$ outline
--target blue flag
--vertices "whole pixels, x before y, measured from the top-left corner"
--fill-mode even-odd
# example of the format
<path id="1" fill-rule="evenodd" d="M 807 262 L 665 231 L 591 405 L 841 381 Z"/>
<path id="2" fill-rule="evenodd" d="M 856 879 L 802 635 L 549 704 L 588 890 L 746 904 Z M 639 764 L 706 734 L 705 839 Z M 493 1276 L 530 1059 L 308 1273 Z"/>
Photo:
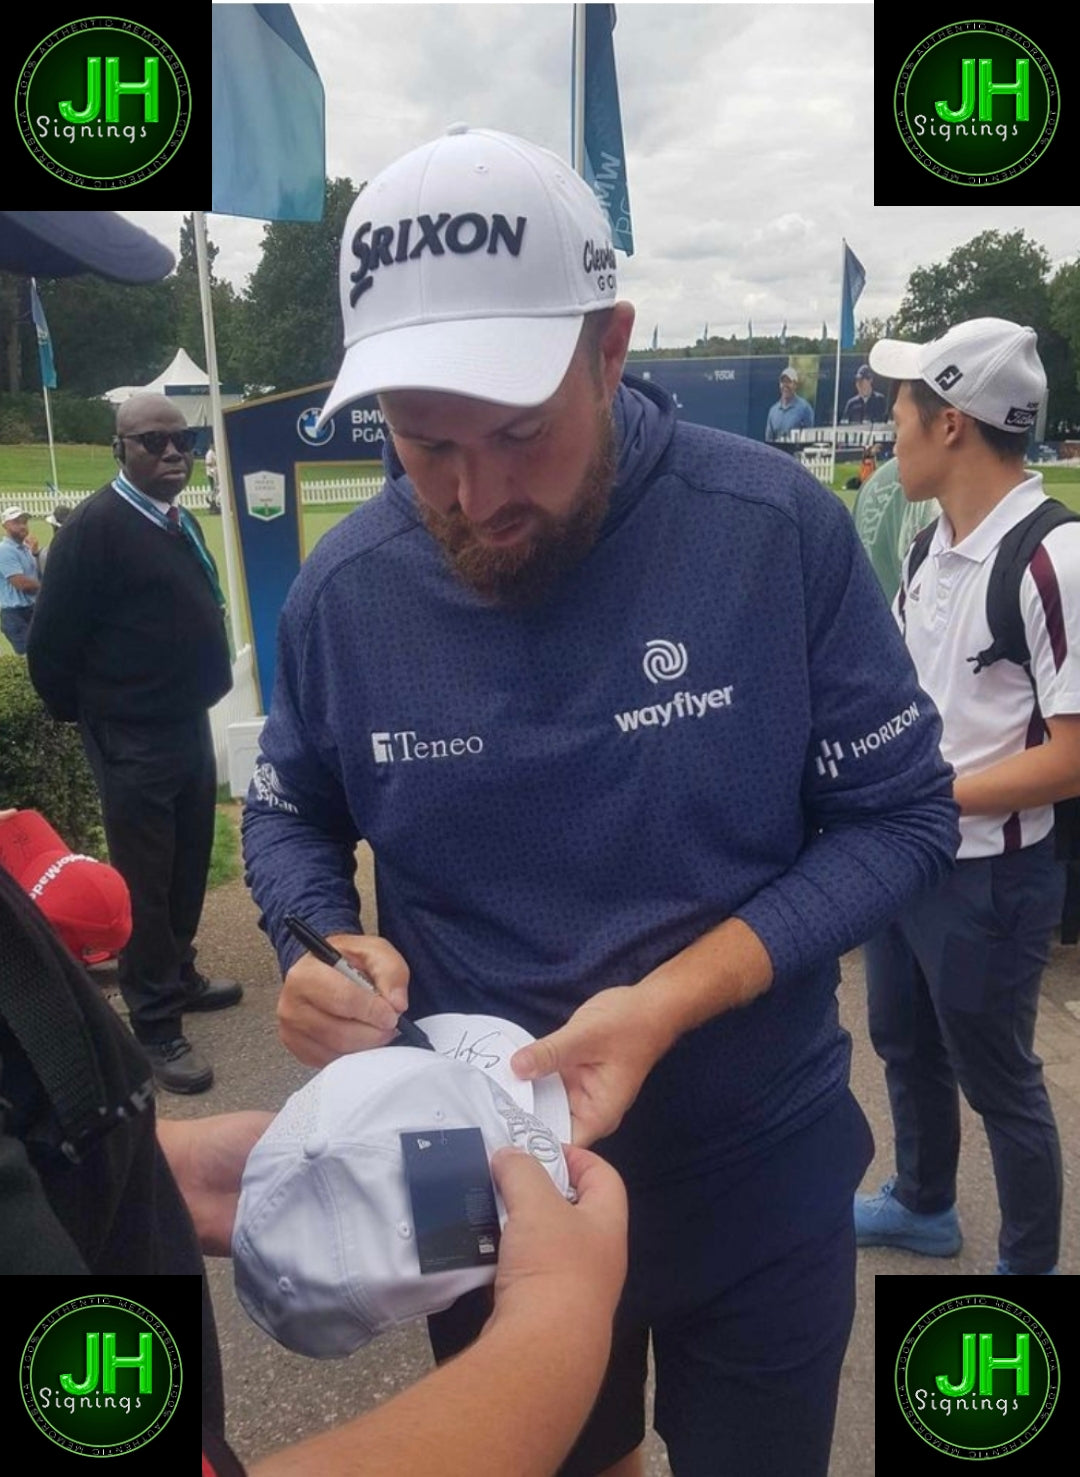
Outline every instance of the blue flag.
<path id="1" fill-rule="evenodd" d="M 651 347 L 655 351 L 658 347 L 658 325 L 654 326 L 654 330 L 652 338 Z"/>
<path id="2" fill-rule="evenodd" d="M 324 88 L 289 4 L 214 4 L 212 11 L 212 211 L 270 220 L 318 221 L 323 214 L 325 182 Z"/>
<path id="3" fill-rule="evenodd" d="M 612 34 L 615 24 L 615 6 L 605 4 L 586 4 L 585 9 L 584 108 L 584 177 L 598 198 L 611 226 L 614 245 L 628 255 L 633 255 L 633 238 Z"/>
<path id="4" fill-rule="evenodd" d="M 32 316 L 37 336 L 40 367 L 43 387 L 56 389 L 57 383 L 50 334 L 38 293 L 35 280 L 31 277 L 30 286 Z"/>
<path id="5" fill-rule="evenodd" d="M 846 243 L 844 247 L 844 260 L 840 336 L 840 349 L 854 348 L 855 343 L 855 331 L 854 308 L 865 286 L 865 270 Z"/>

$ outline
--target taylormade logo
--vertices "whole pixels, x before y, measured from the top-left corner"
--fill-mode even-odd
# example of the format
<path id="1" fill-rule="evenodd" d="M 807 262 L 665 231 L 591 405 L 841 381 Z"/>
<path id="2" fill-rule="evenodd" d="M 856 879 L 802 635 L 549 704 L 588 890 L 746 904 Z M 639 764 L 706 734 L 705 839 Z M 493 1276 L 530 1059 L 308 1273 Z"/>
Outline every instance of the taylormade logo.
<path id="1" fill-rule="evenodd" d="M 49 866 L 44 873 L 29 891 L 29 895 L 33 900 L 39 898 L 48 884 L 57 877 L 66 866 L 77 861 L 84 861 L 96 863 L 96 859 L 80 854 L 69 854 L 60 858 Z"/>
<path id="2" fill-rule="evenodd" d="M 479 736 L 427 739 L 419 739 L 415 730 L 392 732 L 372 732 L 370 736 L 375 763 L 380 765 L 396 762 L 408 762 L 478 755 L 483 752 L 483 741 Z"/>
<path id="3" fill-rule="evenodd" d="M 358 298 L 373 285 L 372 273 L 379 269 L 419 258 L 425 251 L 435 256 L 472 253 L 483 249 L 494 256 L 502 245 L 512 257 L 520 256 L 527 221 L 527 217 L 518 217 L 513 227 L 504 215 L 496 213 L 489 218 L 475 212 L 467 212 L 452 217 L 448 212 L 433 217 L 427 214 L 398 221 L 394 226 L 385 225 L 373 229 L 372 221 L 364 222 L 354 233 L 351 250 L 360 265 L 351 275 L 350 307 L 355 307 Z"/>

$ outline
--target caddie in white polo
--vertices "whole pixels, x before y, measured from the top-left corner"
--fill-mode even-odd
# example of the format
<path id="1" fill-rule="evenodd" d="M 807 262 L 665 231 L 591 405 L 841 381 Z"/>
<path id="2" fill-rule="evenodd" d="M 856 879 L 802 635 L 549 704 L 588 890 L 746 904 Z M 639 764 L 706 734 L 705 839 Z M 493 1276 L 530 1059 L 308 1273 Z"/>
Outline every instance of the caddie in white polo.
<path id="1" fill-rule="evenodd" d="M 917 535 L 905 559 L 895 611 L 922 684 L 943 717 L 942 755 L 954 767 L 961 836 L 956 871 L 903 910 L 866 948 L 870 1035 L 884 1063 L 896 1135 L 896 1173 L 877 1194 L 856 1196 L 855 1223 L 860 1246 L 889 1246 L 932 1256 L 957 1256 L 963 1244 L 956 1200 L 960 1139 L 959 1090 L 983 1120 L 993 1161 L 1001 1218 L 996 1272 L 1049 1275 L 1058 1268 L 1063 1172 L 1057 1130 L 1034 1039 L 1041 975 L 1061 912 L 1063 880 L 1054 852 L 1054 802 L 1080 792 L 1080 521 L 1044 493 L 1041 475 L 1025 467 L 1025 450 L 1047 387 L 1034 329 L 994 317 L 960 323 L 929 344 L 880 341 L 868 356 L 875 372 L 899 382 L 894 410 L 898 472 L 908 501 L 939 500 L 942 515 Z"/>

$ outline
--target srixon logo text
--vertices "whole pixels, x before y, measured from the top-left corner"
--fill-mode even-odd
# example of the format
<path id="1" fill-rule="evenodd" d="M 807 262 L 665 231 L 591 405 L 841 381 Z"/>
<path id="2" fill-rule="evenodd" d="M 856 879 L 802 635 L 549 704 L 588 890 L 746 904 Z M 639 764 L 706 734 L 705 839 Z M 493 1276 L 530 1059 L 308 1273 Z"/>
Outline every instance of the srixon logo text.
<path id="1" fill-rule="evenodd" d="M 513 226 L 505 215 L 495 213 L 489 218 L 476 212 L 467 212 L 452 217 L 447 213 L 406 218 L 393 225 L 374 226 L 370 221 L 363 223 L 354 234 L 351 249 L 359 264 L 351 276 L 350 306 L 355 306 L 359 297 L 373 285 L 372 272 L 415 259 L 427 252 L 436 257 L 448 253 L 462 255 L 482 251 L 494 256 L 502 247 L 515 258 L 520 254 L 527 222 L 527 217 L 517 217 Z"/>

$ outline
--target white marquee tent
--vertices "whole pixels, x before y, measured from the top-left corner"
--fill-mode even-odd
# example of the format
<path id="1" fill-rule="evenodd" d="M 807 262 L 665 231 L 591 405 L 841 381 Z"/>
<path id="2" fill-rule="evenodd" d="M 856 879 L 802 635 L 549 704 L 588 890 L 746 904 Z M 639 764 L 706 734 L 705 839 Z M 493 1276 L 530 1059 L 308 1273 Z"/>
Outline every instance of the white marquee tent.
<path id="1" fill-rule="evenodd" d="M 122 386 L 107 391 L 102 397 L 114 405 L 120 405 L 135 394 L 146 393 L 163 394 L 175 399 L 188 424 L 192 426 L 210 425 L 209 376 L 191 358 L 184 349 L 180 348 L 169 366 L 154 381 L 142 386 Z M 222 394 L 222 405 L 238 404 L 242 397 L 238 395 Z"/>

